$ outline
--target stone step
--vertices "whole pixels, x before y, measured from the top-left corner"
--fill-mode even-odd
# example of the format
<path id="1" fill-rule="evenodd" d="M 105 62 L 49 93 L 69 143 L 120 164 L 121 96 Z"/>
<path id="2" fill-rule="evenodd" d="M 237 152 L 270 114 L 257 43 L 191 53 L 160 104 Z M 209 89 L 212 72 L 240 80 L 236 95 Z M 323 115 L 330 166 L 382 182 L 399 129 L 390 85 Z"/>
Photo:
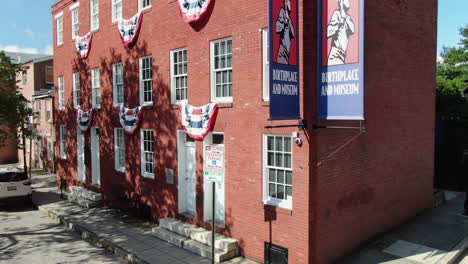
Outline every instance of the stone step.
<path id="1" fill-rule="evenodd" d="M 71 186 L 70 188 L 69 186 L 70 194 L 78 196 L 94 202 L 97 202 L 102 201 L 102 194 L 91 191 L 79 186 Z"/>
<path id="2" fill-rule="evenodd" d="M 164 219 L 160 219 L 159 226 L 173 232 L 204 244 L 211 246 L 212 244 L 212 235 L 211 231 L 201 228 L 195 226 L 187 223 L 184 223 L 178 220 L 171 218 L 166 218 Z M 217 234 L 215 236 L 215 248 L 224 251 L 233 251 L 238 250 L 238 243 L 236 239 L 227 237 Z"/>
<path id="3" fill-rule="evenodd" d="M 183 247 L 184 242 L 189 239 L 188 238 L 167 230 L 167 229 L 160 227 L 154 227 L 152 230 L 152 234 L 162 240 L 166 241 L 179 247 Z"/>
<path id="4" fill-rule="evenodd" d="M 200 242 L 193 240 L 189 239 L 183 243 L 183 248 L 196 254 L 207 258 L 211 259 L 212 255 L 212 250 L 211 246 L 209 246 Z M 239 256 L 239 254 L 238 250 L 232 251 L 224 251 L 217 249 L 215 249 L 215 255 L 214 257 L 215 263 L 220 263 L 234 258 Z"/>
<path id="5" fill-rule="evenodd" d="M 68 200 L 81 206 L 90 209 L 88 208 L 93 208 L 102 206 L 102 201 L 91 201 L 78 196 L 69 194 L 67 198 Z"/>

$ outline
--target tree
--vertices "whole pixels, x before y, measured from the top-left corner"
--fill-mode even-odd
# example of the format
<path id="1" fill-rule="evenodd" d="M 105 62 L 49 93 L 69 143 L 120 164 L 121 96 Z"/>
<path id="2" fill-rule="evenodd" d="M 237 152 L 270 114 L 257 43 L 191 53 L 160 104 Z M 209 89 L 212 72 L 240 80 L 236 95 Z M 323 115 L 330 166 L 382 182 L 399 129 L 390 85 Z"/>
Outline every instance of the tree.
<path id="1" fill-rule="evenodd" d="M 28 126 L 29 120 L 33 113 L 32 109 L 28 105 L 28 101 L 22 94 L 20 89 L 17 85 L 16 76 L 26 70 L 22 66 L 12 63 L 10 58 L 2 51 L 0 51 L 0 146 L 2 146 L 7 140 L 16 139 L 19 132 L 22 136 L 22 140 L 23 150 L 24 152 L 25 141 L 25 137 L 31 136 L 31 132 Z M 18 140 L 18 147 L 20 144 Z"/>

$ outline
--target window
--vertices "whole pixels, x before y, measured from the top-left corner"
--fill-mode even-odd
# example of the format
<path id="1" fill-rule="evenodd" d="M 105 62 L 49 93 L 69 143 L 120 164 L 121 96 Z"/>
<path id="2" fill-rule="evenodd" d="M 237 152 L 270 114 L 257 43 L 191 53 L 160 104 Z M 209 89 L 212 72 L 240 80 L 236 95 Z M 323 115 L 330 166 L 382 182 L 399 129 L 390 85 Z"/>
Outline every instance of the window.
<path id="1" fill-rule="evenodd" d="M 92 96 L 92 107 L 95 108 L 100 108 L 101 106 L 101 100 L 100 81 L 100 73 L 99 68 L 93 68 L 91 71 L 91 76 Z"/>
<path id="2" fill-rule="evenodd" d="M 145 105 L 150 105 L 153 103 L 152 84 L 152 58 L 151 56 L 148 56 L 140 58 L 139 62 L 140 74 L 140 104 Z"/>
<path id="3" fill-rule="evenodd" d="M 79 36 L 79 20 L 78 5 L 74 5 L 70 8 L 71 16 L 71 34 L 73 39 L 78 36 Z M 77 4 L 79 4 L 78 2 Z"/>
<path id="4" fill-rule="evenodd" d="M 262 28 L 262 51 L 263 71 L 263 100 L 265 101 L 269 101 L 269 72 L 270 68 L 269 63 L 269 32 L 268 28 L 264 28 L 263 30 Z"/>
<path id="5" fill-rule="evenodd" d="M 124 94 L 123 73 L 123 64 L 121 63 L 117 63 L 113 64 L 113 92 L 114 106 L 122 105 L 124 102 Z"/>
<path id="6" fill-rule="evenodd" d="M 36 106 L 37 116 L 38 120 L 41 120 L 41 101 L 39 100 L 36 101 Z"/>
<path id="7" fill-rule="evenodd" d="M 291 137 L 286 135 L 264 135 L 263 143 L 264 165 L 264 190 L 263 195 L 264 203 L 285 208 L 292 209 L 292 160 Z"/>
<path id="8" fill-rule="evenodd" d="M 90 3 L 90 15 L 91 27 L 91 31 L 96 30 L 99 28 L 99 1 L 97 0 L 91 0 Z"/>
<path id="9" fill-rule="evenodd" d="M 124 172 L 125 170 L 125 145 L 124 130 L 121 128 L 114 128 L 114 134 L 115 154 L 115 168 L 117 171 Z"/>
<path id="10" fill-rule="evenodd" d="M 57 45 L 62 45 L 63 43 L 63 11 L 56 16 L 56 31 L 57 35 L 56 37 L 57 41 Z"/>
<path id="11" fill-rule="evenodd" d="M 47 160 L 51 161 L 51 151 L 50 140 L 48 137 L 46 140 L 47 156 Z"/>
<path id="12" fill-rule="evenodd" d="M 122 0 L 112 0 L 112 22 L 115 22 L 121 19 L 122 19 Z"/>
<path id="13" fill-rule="evenodd" d="M 46 119 L 46 121 L 50 121 L 51 119 L 51 112 L 50 110 L 51 108 L 49 104 L 50 104 L 50 100 L 46 100 L 45 103 Z"/>
<path id="14" fill-rule="evenodd" d="M 153 130 L 149 129 L 141 129 L 141 156 L 142 176 L 145 177 L 150 178 L 154 178 L 154 143 Z"/>
<path id="15" fill-rule="evenodd" d="M 211 42 L 211 101 L 225 101 L 232 102 L 232 38 L 227 39 L 219 40 Z"/>
<path id="16" fill-rule="evenodd" d="M 25 71 L 22 71 L 22 84 L 25 85 L 27 84 L 27 70 L 23 70 Z"/>
<path id="17" fill-rule="evenodd" d="M 58 98 L 59 110 L 64 110 L 64 81 L 63 76 L 59 76 L 58 79 Z"/>
<path id="18" fill-rule="evenodd" d="M 187 49 L 180 49 L 171 51 L 170 59 L 171 61 L 171 86 L 172 102 L 174 103 L 188 100 L 187 99 Z"/>
<path id="19" fill-rule="evenodd" d="M 151 7 L 151 0 L 138 0 L 138 9 L 139 11 L 145 8 L 147 8 Z"/>
<path id="20" fill-rule="evenodd" d="M 81 99 L 80 96 L 80 77 L 79 72 L 75 72 L 73 73 L 72 74 L 72 83 L 73 99 L 73 103 L 75 108 L 79 108 Z"/>
<path id="21" fill-rule="evenodd" d="M 53 73 L 53 66 L 45 66 L 45 82 L 47 83 L 51 83 L 52 85 L 54 81 L 53 78 L 54 80 Z"/>
<path id="22" fill-rule="evenodd" d="M 66 144 L 66 132 L 65 127 L 64 125 L 60 125 L 60 156 L 62 159 L 66 159 L 66 148 L 65 150 Z"/>

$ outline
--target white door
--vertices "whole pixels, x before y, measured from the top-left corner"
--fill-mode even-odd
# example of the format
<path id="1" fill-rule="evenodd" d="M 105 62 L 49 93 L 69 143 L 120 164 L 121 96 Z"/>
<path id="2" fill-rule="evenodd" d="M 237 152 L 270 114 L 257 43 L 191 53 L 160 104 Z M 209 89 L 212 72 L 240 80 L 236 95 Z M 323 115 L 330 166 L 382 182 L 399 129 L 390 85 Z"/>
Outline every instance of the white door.
<path id="1" fill-rule="evenodd" d="M 99 128 L 93 127 L 91 129 L 91 156 L 92 162 L 91 160 L 92 172 L 92 184 L 95 185 L 100 185 L 100 159 L 99 138 Z"/>
<path id="2" fill-rule="evenodd" d="M 179 178 L 178 182 L 179 186 L 179 212 L 185 214 L 196 216 L 196 149 L 194 140 L 188 137 L 184 131 L 179 131 L 178 136 L 178 162 Z"/>
<path id="3" fill-rule="evenodd" d="M 85 161 L 84 142 L 84 134 L 82 134 L 80 128 L 77 128 L 77 167 L 78 179 L 79 181 L 84 183 L 86 181 L 85 166 Z"/>

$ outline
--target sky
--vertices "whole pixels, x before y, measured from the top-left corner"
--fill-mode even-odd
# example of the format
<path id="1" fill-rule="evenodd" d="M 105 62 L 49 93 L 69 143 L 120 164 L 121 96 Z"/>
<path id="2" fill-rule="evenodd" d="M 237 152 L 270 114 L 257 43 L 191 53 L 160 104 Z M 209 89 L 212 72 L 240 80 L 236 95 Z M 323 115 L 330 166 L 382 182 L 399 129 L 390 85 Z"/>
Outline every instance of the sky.
<path id="1" fill-rule="evenodd" d="M 3 0 L 0 10 L 0 22 L 3 26 L 0 36 L 0 50 L 18 52 L 52 54 L 52 25 L 51 6 L 59 0 Z M 458 29 L 463 26 L 468 25 L 468 0 L 439 0 L 438 34 L 437 55 L 440 55 L 443 46 L 456 46 L 460 38 Z"/>

